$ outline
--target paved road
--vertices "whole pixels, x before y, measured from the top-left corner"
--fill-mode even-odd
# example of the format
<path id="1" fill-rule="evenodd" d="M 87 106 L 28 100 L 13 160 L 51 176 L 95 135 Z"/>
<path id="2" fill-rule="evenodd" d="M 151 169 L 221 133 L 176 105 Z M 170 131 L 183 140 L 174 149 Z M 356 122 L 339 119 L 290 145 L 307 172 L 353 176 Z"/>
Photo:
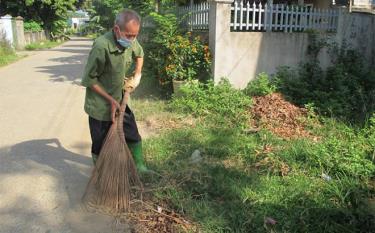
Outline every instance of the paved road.
<path id="1" fill-rule="evenodd" d="M 51 50 L 38 52 L 6 67 L 0 68 L 0 233 L 18 232 L 33 233 L 89 233 L 107 233 L 113 230 L 113 220 L 109 217 L 84 211 L 80 205 L 80 198 L 83 192 L 92 168 L 87 117 L 83 110 L 84 88 L 79 85 L 83 67 L 92 42 L 82 38 L 73 38 L 72 40 Z"/>

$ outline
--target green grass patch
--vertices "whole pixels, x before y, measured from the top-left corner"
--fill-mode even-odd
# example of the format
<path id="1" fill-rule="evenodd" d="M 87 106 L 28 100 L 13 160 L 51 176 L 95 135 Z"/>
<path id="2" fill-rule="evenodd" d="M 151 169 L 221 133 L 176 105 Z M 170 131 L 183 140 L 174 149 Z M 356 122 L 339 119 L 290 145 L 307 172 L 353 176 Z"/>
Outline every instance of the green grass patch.
<path id="1" fill-rule="evenodd" d="M 21 57 L 14 53 L 13 54 L 9 54 L 1 55 L 0 53 L 0 67 L 3 66 L 7 65 L 18 60 Z"/>
<path id="2" fill-rule="evenodd" d="M 152 196 L 156 202 L 165 203 L 170 208 L 196 223 L 202 232 L 239 232 L 371 232 L 375 227 L 375 213 L 368 204 L 375 196 L 374 180 L 375 174 L 374 152 L 375 146 L 375 117 L 362 127 L 358 128 L 330 118 L 320 118 L 314 115 L 316 121 L 320 121 L 321 127 L 311 127 L 311 132 L 318 137 L 318 141 L 307 139 L 284 140 L 263 129 L 258 132 L 250 133 L 244 131 L 247 122 L 245 118 L 251 99 L 239 91 L 229 87 L 227 83 L 223 82 L 217 86 L 197 84 L 190 84 L 184 89 L 185 95 L 173 98 L 171 102 L 137 100 L 135 109 L 139 114 L 150 115 L 169 111 L 174 114 L 183 114 L 187 117 L 191 115 L 199 119 L 194 127 L 185 127 L 166 131 L 162 131 L 160 135 L 144 140 L 145 156 L 149 166 L 161 174 L 161 177 L 151 177 L 145 183 L 151 183 L 154 189 Z M 202 152 L 202 161 L 192 164 L 191 155 L 196 148 Z M 275 225 L 264 223 L 268 217 L 278 221 Z M 321 175 L 330 176 L 329 180 Z"/>
<path id="3" fill-rule="evenodd" d="M 341 152 L 348 151 L 355 145 L 344 142 L 336 147 L 341 149 L 327 152 L 332 147 L 332 141 L 315 143 L 299 140 L 286 143 L 264 131 L 254 135 L 244 135 L 237 129 L 223 127 L 209 128 L 201 124 L 194 128 L 185 128 L 167 132 L 157 137 L 146 140 L 145 145 L 146 158 L 152 168 L 162 174 L 163 178 L 152 181 L 160 190 L 153 192 L 156 200 L 167 204 L 172 208 L 200 225 L 202 232 L 273 232 L 333 232 L 369 232 L 374 226 L 375 216 L 366 205 L 366 201 L 375 195 L 375 191 L 370 185 L 374 175 L 374 164 L 368 156 L 367 150 L 359 149 L 347 154 Z M 201 149 L 203 160 L 199 164 L 192 164 L 190 159 L 191 153 L 196 149 Z M 264 221 L 268 216 L 278 221 L 275 226 L 264 225 Z M 276 148 L 274 152 L 262 153 L 265 144 Z M 322 173 L 330 175 L 333 180 L 327 181 L 321 177 Z M 282 167 L 288 167 L 288 173 L 282 176 Z"/>
<path id="4" fill-rule="evenodd" d="M 20 55 L 19 57 L 11 47 L 6 43 L 0 43 L 0 67 L 11 63 L 16 61 L 22 57 Z"/>
<path id="5" fill-rule="evenodd" d="M 65 42 L 63 41 L 56 41 L 44 40 L 46 41 L 37 42 L 26 45 L 25 48 L 27 50 L 36 50 L 49 49 L 57 46 Z"/>
<path id="6" fill-rule="evenodd" d="M 91 39 L 95 39 L 99 36 L 96 34 L 89 34 L 84 37 Z"/>

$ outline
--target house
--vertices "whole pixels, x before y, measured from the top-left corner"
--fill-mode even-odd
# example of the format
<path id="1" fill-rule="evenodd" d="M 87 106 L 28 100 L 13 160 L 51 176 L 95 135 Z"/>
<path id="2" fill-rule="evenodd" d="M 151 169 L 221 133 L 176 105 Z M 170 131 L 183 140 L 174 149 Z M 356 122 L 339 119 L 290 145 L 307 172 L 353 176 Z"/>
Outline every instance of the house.
<path id="1" fill-rule="evenodd" d="M 75 12 L 69 12 L 68 25 L 71 28 L 75 30 L 79 29 L 81 26 L 89 22 L 90 18 L 89 17 L 88 12 L 82 11 L 83 10 L 79 10 Z"/>
<path id="2" fill-rule="evenodd" d="M 339 5 L 347 4 L 348 0 L 274 0 L 273 3 L 275 4 L 284 3 L 289 4 L 308 5 L 312 6 L 316 8 L 322 9 L 326 9 L 334 5 L 341 4 Z"/>
<path id="3" fill-rule="evenodd" d="M 375 0 L 352 0 L 350 8 L 351 8 L 351 11 L 356 12 L 374 13 L 373 14 L 375 13 Z"/>
<path id="4" fill-rule="evenodd" d="M 327 9 L 331 7 L 332 6 L 350 6 L 351 10 L 351 11 L 355 12 L 374 13 L 375 13 L 375 0 L 273 0 L 274 5 L 275 4 L 288 4 L 309 5 L 315 7 L 313 8 L 323 9 Z M 261 2 L 267 2 L 267 0 L 265 0 Z M 268 0 L 269 3 L 272 0 Z"/>

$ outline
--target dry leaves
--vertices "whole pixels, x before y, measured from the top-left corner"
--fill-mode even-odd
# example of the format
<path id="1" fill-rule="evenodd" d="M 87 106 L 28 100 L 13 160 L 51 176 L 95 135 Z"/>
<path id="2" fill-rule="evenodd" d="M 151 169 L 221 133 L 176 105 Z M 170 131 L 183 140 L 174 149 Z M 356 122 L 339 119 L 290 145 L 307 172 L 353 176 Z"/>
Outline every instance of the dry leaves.
<path id="1" fill-rule="evenodd" d="M 169 233 L 196 232 L 197 228 L 190 222 L 185 219 L 180 215 L 170 210 L 164 208 L 160 206 L 155 206 L 153 204 L 146 202 L 140 202 L 136 210 L 127 216 L 133 223 L 135 226 L 135 232 L 146 233 Z"/>
<path id="2" fill-rule="evenodd" d="M 282 138 L 289 139 L 304 137 L 313 137 L 306 129 L 306 125 L 300 120 L 307 116 L 307 110 L 303 108 L 298 107 L 285 100 L 280 93 L 273 93 L 269 95 L 254 97 L 253 100 L 254 102 L 251 111 L 252 114 L 255 118 L 255 123 L 253 118 L 249 124 L 258 124 L 258 126 L 263 126 Z"/>

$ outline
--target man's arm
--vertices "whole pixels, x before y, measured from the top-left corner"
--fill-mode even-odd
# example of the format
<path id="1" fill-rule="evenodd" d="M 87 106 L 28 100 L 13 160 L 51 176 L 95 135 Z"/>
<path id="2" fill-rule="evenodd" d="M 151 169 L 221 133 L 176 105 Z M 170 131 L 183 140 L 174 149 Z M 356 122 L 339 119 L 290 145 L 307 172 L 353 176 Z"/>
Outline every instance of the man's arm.
<path id="1" fill-rule="evenodd" d="M 128 91 L 132 92 L 140 83 L 142 74 L 143 61 L 144 61 L 143 57 L 136 57 L 135 60 L 136 64 L 135 67 L 134 76 L 132 80 L 130 82 L 128 86 Z"/>
<path id="2" fill-rule="evenodd" d="M 130 78 L 126 81 L 125 89 L 130 92 L 134 91 L 134 90 L 139 84 L 141 80 L 143 64 L 144 62 L 144 54 L 142 46 L 141 46 L 137 40 L 134 42 L 133 49 L 133 54 L 135 62 L 135 65 L 134 76 Z"/>
<path id="3" fill-rule="evenodd" d="M 125 82 L 125 90 L 131 93 L 132 92 L 136 89 L 139 84 L 141 80 L 143 63 L 143 57 L 136 57 L 135 60 L 136 65 L 135 66 L 134 74 L 133 76 L 128 78 Z"/>
<path id="4" fill-rule="evenodd" d="M 135 42 L 135 44 L 133 50 L 133 54 L 135 58 L 135 64 L 136 62 L 135 70 L 135 74 L 141 74 L 144 60 L 143 58 L 144 56 L 144 52 L 142 47 L 139 43 L 137 39 Z"/>
<path id="5" fill-rule="evenodd" d="M 140 74 L 141 74 L 143 66 L 144 58 L 142 57 L 136 57 L 135 60 L 136 63 L 135 68 L 135 75 Z"/>

